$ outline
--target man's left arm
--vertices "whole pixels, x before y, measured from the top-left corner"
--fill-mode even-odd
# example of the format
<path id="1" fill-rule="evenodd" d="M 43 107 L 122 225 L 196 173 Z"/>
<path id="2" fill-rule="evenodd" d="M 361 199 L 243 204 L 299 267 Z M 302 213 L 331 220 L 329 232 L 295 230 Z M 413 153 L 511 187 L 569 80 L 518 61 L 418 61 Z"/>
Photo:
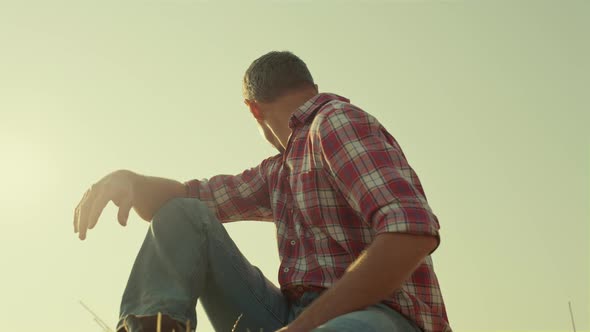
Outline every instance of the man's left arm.
<path id="1" fill-rule="evenodd" d="M 424 258 L 436 249 L 440 241 L 438 234 L 438 221 L 430 209 L 423 193 L 412 179 L 414 174 L 396 142 L 385 134 L 377 120 L 364 112 L 353 108 L 335 110 L 316 116 L 314 130 L 311 134 L 315 139 L 317 148 L 321 151 L 324 168 L 338 191 L 343 194 L 348 203 L 375 232 L 376 238 L 349 267 L 344 275 L 308 307 L 284 331 L 308 331 L 335 317 L 375 304 L 391 296 L 408 279 Z"/>
<path id="2" fill-rule="evenodd" d="M 397 233 L 384 233 L 379 235 L 363 254 L 349 267 L 343 277 L 304 310 L 301 315 L 288 326 L 280 332 L 298 332 L 309 331 L 333 318 L 377 303 L 387 298 L 407 280 L 415 269 L 421 262 L 437 245 L 436 237 Z"/>

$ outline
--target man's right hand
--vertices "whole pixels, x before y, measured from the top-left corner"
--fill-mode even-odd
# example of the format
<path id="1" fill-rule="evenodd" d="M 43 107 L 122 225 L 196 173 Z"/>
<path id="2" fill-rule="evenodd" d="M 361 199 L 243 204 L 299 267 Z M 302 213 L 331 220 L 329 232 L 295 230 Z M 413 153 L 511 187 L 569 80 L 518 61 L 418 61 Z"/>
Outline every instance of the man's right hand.
<path id="1" fill-rule="evenodd" d="M 127 170 L 118 170 L 104 177 L 88 189 L 77 206 L 74 212 L 74 230 L 78 235 L 81 240 L 85 240 L 87 231 L 96 225 L 101 214 L 106 205 L 111 201 L 119 207 L 118 216 L 118 220 L 121 225 L 125 226 L 135 199 L 135 185 L 141 175 L 135 173 Z"/>

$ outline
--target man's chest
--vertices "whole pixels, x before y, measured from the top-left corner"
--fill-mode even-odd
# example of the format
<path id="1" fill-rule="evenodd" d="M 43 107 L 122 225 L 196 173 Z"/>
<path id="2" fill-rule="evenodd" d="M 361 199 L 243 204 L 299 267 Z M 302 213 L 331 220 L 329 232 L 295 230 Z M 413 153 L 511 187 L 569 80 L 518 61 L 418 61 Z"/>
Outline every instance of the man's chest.
<path id="1" fill-rule="evenodd" d="M 348 206 L 345 196 L 336 189 L 335 179 L 331 176 L 329 171 L 325 166 L 322 156 L 314 147 L 315 142 L 304 135 L 300 135 L 289 142 L 289 146 L 274 175 L 269 181 L 271 204 L 276 223 L 280 230 L 288 230 L 300 233 L 297 229 L 324 228 L 327 221 L 336 222 L 343 210 L 347 210 Z"/>

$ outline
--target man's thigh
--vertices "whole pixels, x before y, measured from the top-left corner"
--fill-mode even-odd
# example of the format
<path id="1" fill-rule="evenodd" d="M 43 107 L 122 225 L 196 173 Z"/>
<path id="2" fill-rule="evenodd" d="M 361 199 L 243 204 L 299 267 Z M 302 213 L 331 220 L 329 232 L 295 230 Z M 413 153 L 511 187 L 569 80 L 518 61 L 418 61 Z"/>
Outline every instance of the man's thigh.
<path id="1" fill-rule="evenodd" d="M 274 331 L 285 325 L 289 309 L 287 301 L 277 287 L 263 275 L 259 268 L 251 264 L 238 248 L 224 227 L 210 210 L 207 214 L 209 221 L 207 225 L 207 267 L 206 282 L 198 298 L 216 331 L 232 331 L 241 332 L 262 330 L 267 331 Z M 196 214 L 203 214 L 203 203 L 193 199 L 183 199 L 182 204 L 190 210 L 195 210 L 195 206 L 201 206 L 196 209 Z"/>
<path id="2" fill-rule="evenodd" d="M 128 321 L 132 324 L 133 316 L 152 316 L 160 312 L 182 322 L 189 320 L 194 328 L 196 322 L 195 307 L 198 298 L 216 331 L 232 331 L 238 317 L 241 317 L 235 332 L 258 331 L 261 327 L 265 331 L 274 331 L 285 325 L 289 310 L 288 303 L 278 288 L 244 257 L 221 223 L 203 202 L 192 198 L 175 198 L 164 204 L 158 211 L 152 221 L 131 273 L 122 301 L 118 330 Z"/>
<path id="3" fill-rule="evenodd" d="M 335 318 L 313 330 L 315 332 L 404 332 L 420 332 L 421 330 L 413 323 L 396 311 L 382 304 L 379 304 L 360 311 L 355 311 Z"/>

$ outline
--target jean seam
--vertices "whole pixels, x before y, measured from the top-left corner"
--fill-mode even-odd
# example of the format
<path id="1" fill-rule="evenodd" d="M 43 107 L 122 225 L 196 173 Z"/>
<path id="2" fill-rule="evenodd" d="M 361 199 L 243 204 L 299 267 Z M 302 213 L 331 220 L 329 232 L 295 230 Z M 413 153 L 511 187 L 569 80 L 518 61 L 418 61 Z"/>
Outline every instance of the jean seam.
<path id="1" fill-rule="evenodd" d="M 207 250 L 206 256 L 207 260 L 207 265 L 209 265 L 209 248 L 208 243 L 210 240 L 208 235 L 209 235 L 208 223 L 211 222 L 209 214 L 202 214 L 206 215 L 208 220 L 206 222 L 202 222 L 196 226 L 193 222 L 190 223 L 196 233 L 203 235 L 203 240 L 199 249 L 203 249 Z M 196 272 L 200 267 L 195 264 L 191 272 L 192 275 L 196 275 Z M 186 310 L 187 317 L 190 316 L 192 312 L 196 308 L 190 308 L 190 306 Z M 183 208 L 183 212 L 188 220 L 191 220 L 191 215 Z M 209 269 L 209 266 L 206 267 Z M 196 328 L 196 321 L 195 326 Z"/>

